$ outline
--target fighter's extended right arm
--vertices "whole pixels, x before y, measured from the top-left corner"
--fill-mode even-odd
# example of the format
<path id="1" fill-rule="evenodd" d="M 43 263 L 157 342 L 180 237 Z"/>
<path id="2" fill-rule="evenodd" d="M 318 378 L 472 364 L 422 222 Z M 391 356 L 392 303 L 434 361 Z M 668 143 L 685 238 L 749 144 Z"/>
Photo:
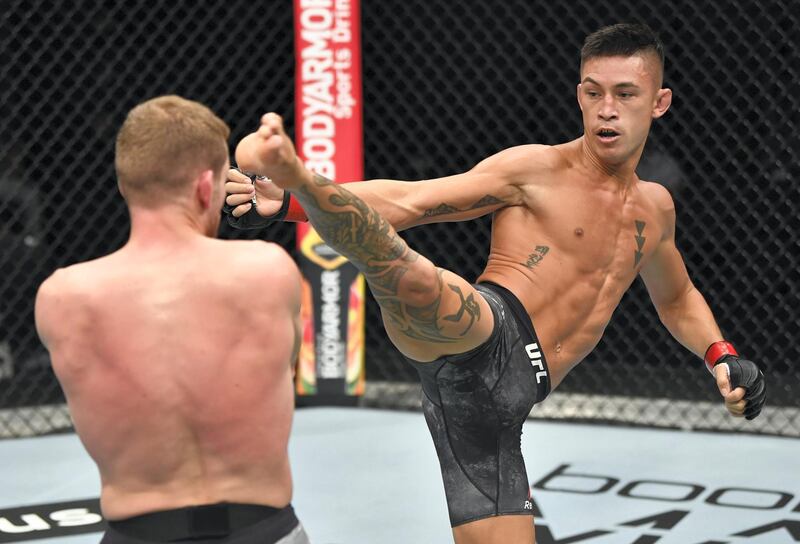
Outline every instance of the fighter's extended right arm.
<path id="1" fill-rule="evenodd" d="M 503 151 L 486 159 L 467 172 L 449 177 L 413 182 L 381 179 L 361 182 L 348 183 L 348 190 L 369 204 L 398 231 L 425 223 L 460 221 L 473 219 L 492 212 L 502 207 L 518 205 L 524 200 L 522 187 L 526 180 L 524 172 L 530 166 L 533 146 L 524 146 Z M 268 196 L 257 187 L 248 187 L 230 178 L 225 190 L 229 193 L 227 200 L 229 217 L 251 216 L 247 221 L 252 224 L 260 223 L 257 217 L 261 211 L 261 206 L 248 205 L 253 197 L 259 202 L 263 199 L 277 200 L 276 195 Z M 293 197 L 286 198 L 284 193 L 283 202 L 288 209 L 301 210 Z M 287 220 L 299 220 L 301 213 L 294 213 Z M 274 216 L 270 221 L 284 220 Z M 273 202 L 273 208 L 278 206 Z"/>

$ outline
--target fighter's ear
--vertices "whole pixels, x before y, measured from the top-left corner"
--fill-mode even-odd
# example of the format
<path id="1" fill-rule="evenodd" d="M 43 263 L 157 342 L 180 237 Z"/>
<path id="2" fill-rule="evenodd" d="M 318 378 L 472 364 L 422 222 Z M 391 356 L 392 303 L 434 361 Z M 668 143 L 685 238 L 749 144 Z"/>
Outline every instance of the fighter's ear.
<path id="1" fill-rule="evenodd" d="M 203 209 L 207 209 L 211 206 L 214 192 L 214 172 L 210 169 L 202 171 L 195 180 L 195 194 L 198 201 Z"/>
<path id="2" fill-rule="evenodd" d="M 583 112 L 583 108 L 581 100 L 581 94 L 582 84 L 578 82 L 576 90 L 576 97 L 580 108 Z"/>
<path id="3" fill-rule="evenodd" d="M 653 119 L 659 118 L 665 114 L 671 105 L 672 101 L 672 91 L 668 88 L 661 88 L 657 93 L 652 115 Z"/>

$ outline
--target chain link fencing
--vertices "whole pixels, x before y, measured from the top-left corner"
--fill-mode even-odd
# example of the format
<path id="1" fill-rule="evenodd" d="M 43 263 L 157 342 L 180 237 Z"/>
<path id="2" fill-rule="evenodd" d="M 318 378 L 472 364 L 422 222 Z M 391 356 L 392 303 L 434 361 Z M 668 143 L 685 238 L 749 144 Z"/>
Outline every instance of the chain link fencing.
<path id="1" fill-rule="evenodd" d="M 536 417 L 604 421 L 683 428 L 750 431 L 800 437 L 800 346 L 797 310 L 800 305 L 800 188 L 798 75 L 799 17 L 792 0 L 675 2 L 624 1 L 553 3 L 540 1 L 454 2 L 447 0 L 362 0 L 366 178 L 426 179 L 465 171 L 486 156 L 516 144 L 562 142 L 581 135 L 581 120 L 575 97 L 580 47 L 585 35 L 608 23 L 646 21 L 662 36 L 667 56 L 665 83 L 676 95 L 670 113 L 655 123 L 639 171 L 640 177 L 664 182 L 677 202 L 678 242 L 694 282 L 708 300 L 726 337 L 766 370 L 769 388 L 768 408 L 753 423 L 729 419 L 701 362 L 677 344 L 661 325 L 639 280 L 623 299 L 599 346 L 532 415 Z M 56 268 L 105 254 L 121 246 L 127 236 L 127 215 L 113 175 L 113 141 L 127 110 L 146 98 L 171 92 L 206 103 L 232 125 L 232 143 L 251 130 L 263 110 L 282 112 L 290 130 L 293 124 L 292 6 L 290 1 L 126 2 L 88 0 L 78 3 L 6 1 L 0 21 L 0 249 L 0 436 L 20 436 L 70 428 L 62 396 L 32 322 L 35 288 Z M 414 371 L 387 340 L 372 298 L 367 301 L 367 405 L 418 408 L 419 385 Z M 474 281 L 488 257 L 490 218 L 467 223 L 430 225 L 408 230 L 403 235 L 416 251 Z M 262 233 L 236 233 L 223 224 L 221 237 L 264 236 L 294 252 L 294 226 L 277 225 Z"/>

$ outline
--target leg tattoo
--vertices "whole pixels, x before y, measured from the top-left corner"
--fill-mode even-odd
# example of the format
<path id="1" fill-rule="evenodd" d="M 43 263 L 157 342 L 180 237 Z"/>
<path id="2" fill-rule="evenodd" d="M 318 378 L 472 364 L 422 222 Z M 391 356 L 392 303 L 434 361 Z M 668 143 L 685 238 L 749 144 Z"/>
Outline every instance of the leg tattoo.
<path id="1" fill-rule="evenodd" d="M 456 313 L 448 316 L 440 316 L 439 311 L 443 292 L 442 269 L 437 269 L 438 280 L 432 302 L 423 306 L 411 306 L 400 297 L 400 281 L 419 257 L 396 232 L 388 222 L 362 200 L 342 186 L 315 173 L 313 187 L 303 186 L 296 194 L 314 227 L 325 240 L 363 272 L 373 294 L 385 313 L 404 335 L 412 338 L 430 342 L 445 343 L 457 341 L 470 330 L 476 320 L 480 319 L 479 307 L 472 294 L 465 298 L 458 286 L 448 285 L 461 297 L 461 306 Z M 469 316 L 469 322 L 463 332 L 457 337 L 452 337 L 442 332 L 439 320 L 460 322 L 465 313 Z"/>

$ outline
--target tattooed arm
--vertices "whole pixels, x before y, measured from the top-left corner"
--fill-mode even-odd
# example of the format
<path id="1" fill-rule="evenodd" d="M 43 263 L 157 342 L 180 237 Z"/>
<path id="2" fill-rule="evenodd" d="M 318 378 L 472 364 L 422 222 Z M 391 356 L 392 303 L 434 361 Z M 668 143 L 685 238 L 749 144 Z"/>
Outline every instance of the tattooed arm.
<path id="1" fill-rule="evenodd" d="M 528 145 L 507 149 L 484 160 L 466 173 L 435 179 L 412 182 L 381 179 L 347 184 L 349 190 L 381 214 L 397 231 L 427 223 L 470 220 L 493 212 L 502 207 L 523 205 L 527 185 L 536 182 L 543 163 L 548 163 L 546 146 Z M 235 207 L 232 212 L 236 218 L 251 210 L 251 200 L 256 197 L 258 214 L 267 217 L 277 212 L 283 200 L 283 192 L 268 182 L 257 182 L 254 187 L 246 176 L 233 170 L 229 174 L 226 190 L 229 194 L 226 203 Z"/>
<path id="2" fill-rule="evenodd" d="M 347 184 L 350 191 L 376 209 L 398 231 L 421 224 L 470 220 L 493 212 L 502 207 L 521 205 L 523 201 L 525 183 L 531 179 L 525 174 L 531 163 L 531 155 L 543 146 L 520 146 L 502 151 L 484 160 L 465 173 L 441 178 L 411 182 L 388 180 L 373 180 L 365 182 Z"/>

